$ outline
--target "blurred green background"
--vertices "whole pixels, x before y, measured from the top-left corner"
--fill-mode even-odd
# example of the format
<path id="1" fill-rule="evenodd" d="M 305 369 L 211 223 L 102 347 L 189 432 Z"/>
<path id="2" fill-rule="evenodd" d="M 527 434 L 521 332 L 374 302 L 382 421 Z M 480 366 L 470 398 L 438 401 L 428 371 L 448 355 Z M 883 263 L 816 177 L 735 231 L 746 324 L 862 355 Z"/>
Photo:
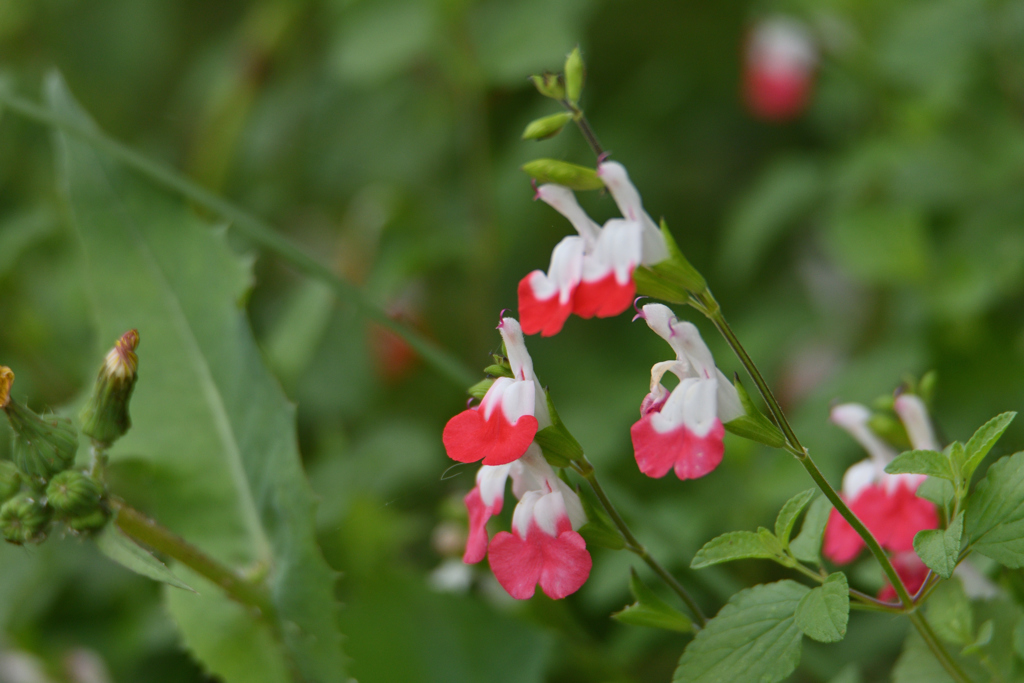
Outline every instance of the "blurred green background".
<path id="1" fill-rule="evenodd" d="M 0 0 L 0 76 L 5 86 L 38 100 L 44 75 L 55 67 L 103 130 L 272 222 L 398 317 L 413 324 L 475 368 L 489 364 L 499 310 L 514 307 L 517 281 L 547 261 L 569 224 L 533 196 L 520 164 L 540 155 L 593 165 L 591 152 L 574 129 L 539 144 L 518 139 L 526 122 L 556 110 L 529 85 L 528 74 L 560 67 L 567 51 L 579 43 L 589 70 L 582 104 L 604 146 L 628 168 L 651 214 L 665 217 L 688 258 L 705 274 L 735 328 L 791 412 L 796 430 L 834 484 L 861 452 L 826 420 L 830 400 L 869 402 L 932 367 L 940 374 L 934 416 L 944 437 L 964 439 L 988 417 L 1024 404 L 1024 1 L 626 2 L 619 0 L 265 0 L 254 2 L 173 0 Z M 362 681 L 668 681 L 688 637 L 619 624 L 607 616 L 628 603 L 628 567 L 652 579 L 632 556 L 596 548 L 589 583 L 569 600 L 512 602 L 480 565 L 466 590 L 443 590 L 444 564 L 461 555 L 462 495 L 472 486 L 474 467 L 449 469 L 439 432 L 466 396 L 318 285 L 231 233 L 239 251 L 259 256 L 248 311 L 266 360 L 297 407 L 302 455 L 320 503 L 317 533 L 328 562 L 342 573 L 337 589 L 352 676 Z M 635 469 L 628 435 L 654 363 L 670 355 L 662 341 L 624 315 L 611 320 L 570 319 L 560 336 L 528 340 L 537 373 L 641 540 L 714 612 L 738 588 L 785 576 L 775 565 L 748 561 L 693 572 L 686 567 L 695 550 L 719 532 L 770 524 L 781 502 L 812 484 L 792 458 L 734 438 L 719 469 L 700 481 L 648 480 Z M 182 649 L 157 587 L 103 559 L 89 544 L 69 537 L 30 548 L 0 548 L 0 680 L 200 681 L 205 675 Z M 108 339 L 98 339 L 83 283 L 80 249 L 57 195 L 48 131 L 9 112 L 0 112 L 0 361 L 18 372 L 17 394 L 38 409 L 63 406 L 89 387 Z M 818 42 L 820 61 L 809 108 L 793 123 L 763 123 L 747 112 L 740 94 L 743 37 L 754 20 L 779 11 L 803 19 Z M 867 680 L 883 679 L 900 649 L 904 622 L 856 612 L 846 641 L 833 647 L 807 642 L 795 681 L 828 681 L 853 661 Z M 727 374 L 740 368 L 695 312 L 682 312 L 701 327 Z M 598 221 L 616 215 L 611 198 L 592 193 L 582 201 Z M 996 449 L 1000 456 L 1022 447 L 1024 426 L 1017 422 Z M 854 570 L 861 587 L 874 592 L 880 577 Z M 138 352 L 145 383 L 145 338 Z"/>

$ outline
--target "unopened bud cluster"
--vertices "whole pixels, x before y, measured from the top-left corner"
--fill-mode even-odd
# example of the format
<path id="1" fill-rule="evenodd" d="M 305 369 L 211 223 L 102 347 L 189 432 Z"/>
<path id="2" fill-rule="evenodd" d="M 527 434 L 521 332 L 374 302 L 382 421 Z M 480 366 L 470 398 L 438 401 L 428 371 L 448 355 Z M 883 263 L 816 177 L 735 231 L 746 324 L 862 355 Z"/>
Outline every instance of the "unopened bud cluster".
<path id="1" fill-rule="evenodd" d="M 6 415 L 13 431 L 12 461 L 0 461 L 0 531 L 6 541 L 17 544 L 38 543 L 45 539 L 53 521 L 61 521 L 74 533 L 94 531 L 104 526 L 109 518 L 103 483 L 90 475 L 72 468 L 78 448 L 78 431 L 69 419 L 51 414 L 39 415 L 10 396 L 15 374 L 8 368 L 0 366 L 0 407 Z M 121 337 L 105 359 L 91 397 L 82 412 L 82 431 L 91 438 L 98 448 L 105 449 L 130 428 L 128 404 L 136 379 L 138 333 L 132 329 Z"/>

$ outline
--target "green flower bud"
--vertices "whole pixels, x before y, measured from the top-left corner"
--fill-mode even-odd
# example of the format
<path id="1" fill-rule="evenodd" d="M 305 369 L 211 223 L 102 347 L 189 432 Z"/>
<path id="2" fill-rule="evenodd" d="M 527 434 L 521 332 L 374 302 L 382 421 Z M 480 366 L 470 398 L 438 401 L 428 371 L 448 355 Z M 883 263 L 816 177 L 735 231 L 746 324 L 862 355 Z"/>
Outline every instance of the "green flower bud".
<path id="1" fill-rule="evenodd" d="M 547 72 L 540 75 L 535 75 L 531 76 L 532 81 L 540 94 L 546 97 L 558 100 L 564 99 L 566 95 L 564 84 L 560 75 Z"/>
<path id="2" fill-rule="evenodd" d="M 0 366 L 0 405 L 6 414 L 14 432 L 13 447 L 13 459 L 18 469 L 34 483 L 46 482 L 55 474 L 71 466 L 78 447 L 77 431 L 69 420 L 52 415 L 40 416 L 11 398 L 10 391 L 15 374 L 8 368 Z"/>
<path id="3" fill-rule="evenodd" d="M 13 463 L 3 460 L 0 464 L 0 502 L 7 501 L 20 491 L 22 484 L 22 478 L 20 473 Z"/>
<path id="4" fill-rule="evenodd" d="M 41 502 L 35 494 L 21 493 L 4 503 L 0 509 L 0 532 L 8 542 L 20 545 L 29 542 L 39 542 L 45 539 L 45 531 L 51 515 L 51 510 Z"/>
<path id="5" fill-rule="evenodd" d="M 585 68 L 578 45 L 568 56 L 564 66 L 566 95 L 569 101 L 575 104 L 580 97 L 585 77 Z"/>
<path id="6" fill-rule="evenodd" d="M 572 114 L 568 112 L 563 112 L 534 120 L 529 123 L 522 134 L 522 139 L 533 139 L 537 140 L 546 139 L 557 135 L 572 118 Z"/>
<path id="7" fill-rule="evenodd" d="M 67 470 L 58 474 L 51 479 L 46 490 L 47 501 L 57 514 L 69 516 L 79 516 L 98 508 L 103 492 L 102 486 L 96 481 L 83 473 L 76 470 Z"/>
<path id="8" fill-rule="evenodd" d="M 66 521 L 68 526 L 73 532 L 82 533 L 96 531 L 104 527 L 107 523 L 109 519 L 109 513 L 101 508 L 71 518 Z"/>
<path id="9" fill-rule="evenodd" d="M 554 183 L 568 187 L 574 190 L 592 190 L 604 188 L 604 184 L 598 176 L 596 170 L 589 168 L 553 159 L 537 159 L 523 165 L 521 169 L 540 183 Z"/>
<path id="10" fill-rule="evenodd" d="M 84 407 L 80 416 L 82 424 L 82 431 L 99 444 L 108 447 L 127 432 L 131 425 L 128 407 L 130 399 L 137 377 L 138 358 L 134 352 L 139 342 L 138 332 L 133 329 L 125 333 L 107 355 L 101 368 L 91 397 Z"/>

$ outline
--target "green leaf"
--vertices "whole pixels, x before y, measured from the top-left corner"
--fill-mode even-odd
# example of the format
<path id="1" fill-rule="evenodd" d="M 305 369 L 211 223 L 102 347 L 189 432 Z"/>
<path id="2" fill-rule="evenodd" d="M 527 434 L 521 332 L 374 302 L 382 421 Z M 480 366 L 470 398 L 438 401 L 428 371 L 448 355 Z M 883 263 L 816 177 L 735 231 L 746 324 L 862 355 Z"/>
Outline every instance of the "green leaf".
<path id="1" fill-rule="evenodd" d="M 631 567 L 630 590 L 637 602 L 612 615 L 614 619 L 627 624 L 652 627 L 686 633 L 693 632 L 693 625 L 690 619 L 664 601 L 640 580 L 635 570 Z"/>
<path id="2" fill-rule="evenodd" d="M 116 520 L 111 520 L 95 538 L 96 543 L 101 552 L 109 558 L 134 572 L 151 579 L 185 590 L 195 592 L 193 588 L 179 579 L 167 566 L 122 532 L 116 525 Z"/>
<path id="3" fill-rule="evenodd" d="M 955 495 L 955 490 L 951 482 L 943 479 L 933 477 L 923 480 L 916 491 L 916 495 L 921 498 L 928 500 L 940 507 L 948 510 Z"/>
<path id="4" fill-rule="evenodd" d="M 759 532 L 741 531 L 728 532 L 709 541 L 696 553 L 690 565 L 693 570 L 717 564 L 736 560 L 753 558 L 778 560 L 785 556 L 780 542 L 766 530 L 762 528 Z"/>
<path id="5" fill-rule="evenodd" d="M 893 683 L 954 683 L 952 679 L 916 631 L 912 630 L 907 637 L 903 650 L 893 669 L 892 676 Z"/>
<path id="6" fill-rule="evenodd" d="M 938 636 L 951 643 L 962 646 L 969 644 L 973 639 L 973 616 L 969 600 L 965 593 L 961 582 L 957 580 L 943 581 L 932 593 L 926 604 L 927 616 L 934 630 Z"/>
<path id="7" fill-rule="evenodd" d="M 977 654 L 981 652 L 983 648 L 990 644 L 994 633 L 994 624 L 993 620 L 987 620 L 980 627 L 977 634 L 972 642 L 964 647 L 960 653 L 967 655 Z"/>
<path id="8" fill-rule="evenodd" d="M 1024 566 L 1024 451 L 1001 459 L 992 465 L 967 502 L 965 517 L 965 529 L 968 547 L 1009 567 L 1016 568 Z"/>
<path id="9" fill-rule="evenodd" d="M 532 120 L 526 127 L 521 137 L 525 140 L 540 140 L 550 138 L 560 133 L 566 124 L 572 120 L 572 114 L 568 112 L 564 112 Z"/>
<path id="10" fill-rule="evenodd" d="M 841 571 L 830 575 L 821 586 L 813 589 L 801 599 L 795 614 L 796 623 L 804 634 L 815 640 L 828 643 L 841 641 L 846 635 L 850 607 L 849 600 L 849 588 L 846 576 Z"/>
<path id="11" fill-rule="evenodd" d="M 913 543 L 915 551 L 925 564 L 938 575 L 945 579 L 949 579 L 958 563 L 962 537 L 964 513 L 960 512 L 947 529 L 924 530 L 915 535 Z"/>
<path id="12" fill-rule="evenodd" d="M 1020 618 L 1014 626 L 1012 637 L 1013 649 L 1017 656 L 1024 660 L 1024 618 Z"/>
<path id="13" fill-rule="evenodd" d="M 565 426 L 561 420 L 550 397 L 550 393 L 545 391 L 547 406 L 552 421 L 551 425 L 539 431 L 535 436 L 535 440 L 540 447 L 547 461 L 554 467 L 564 468 L 569 466 L 573 460 L 581 459 L 584 453 L 583 448 Z"/>
<path id="14" fill-rule="evenodd" d="M 832 507 L 827 498 L 821 496 L 812 503 L 805 517 L 800 533 L 790 544 L 790 551 L 797 560 L 821 564 L 820 555 L 823 535 Z"/>
<path id="15" fill-rule="evenodd" d="M 937 451 L 925 450 L 913 450 L 902 453 L 886 466 L 885 471 L 890 474 L 922 474 L 954 481 L 956 476 L 951 465 L 949 458 L 944 454 Z"/>
<path id="16" fill-rule="evenodd" d="M 727 430 L 737 435 L 774 448 L 782 448 L 786 442 L 782 432 L 758 409 L 745 389 L 737 376 L 734 376 L 734 383 L 746 414 L 734 419 L 723 425 Z"/>
<path id="17" fill-rule="evenodd" d="M 133 429 L 110 450 L 111 469 L 118 473 L 124 497 L 215 559 L 244 572 L 263 567 L 275 610 L 272 620 L 255 618 L 250 611 L 227 602 L 219 590 L 194 582 L 200 594 L 165 592 L 172 615 L 181 629 L 186 643 L 210 672 L 230 682 L 254 680 L 236 670 L 236 660 L 243 654 L 254 662 L 269 658 L 289 664 L 285 667 L 264 666 L 264 672 L 294 672 L 308 680 L 344 680 L 346 666 L 336 622 L 335 575 L 322 557 L 314 535 L 314 500 L 302 470 L 296 442 L 294 410 L 263 363 L 242 307 L 252 282 L 249 259 L 239 259 L 228 247 L 224 230 L 214 230 L 179 202 L 126 172 L 88 144 L 57 131 L 55 141 L 59 180 L 71 221 L 81 240 L 86 287 L 94 303 L 100 344 L 106 347 L 126 329 L 137 328 L 141 337 L 139 381 L 132 402 Z M 47 83 L 49 103 L 59 115 L 92 126 L 57 76 Z M 235 650 L 223 649 L 208 639 L 214 618 L 223 634 L 247 632 L 261 635 L 235 641 Z M 265 674 L 259 680 L 292 680 Z"/>
<path id="18" fill-rule="evenodd" d="M 699 293 L 706 289 L 706 282 L 703 277 L 689 262 L 679 248 L 663 218 L 660 223 L 660 231 L 665 241 L 669 255 L 668 258 L 652 266 L 641 266 L 634 271 L 634 279 L 638 294 L 654 297 L 670 303 L 688 303 L 690 292 Z"/>
<path id="19" fill-rule="evenodd" d="M 800 660 L 802 634 L 793 617 L 798 605 L 810 589 L 792 580 L 784 580 L 775 583 L 757 586 L 736 593 L 713 619 L 695 636 L 681 657 L 673 679 L 674 683 L 774 683 L 782 680 L 793 672 Z"/>
<path id="20" fill-rule="evenodd" d="M 553 159 L 543 158 L 529 161 L 520 168 L 538 182 L 543 183 L 555 183 L 580 191 L 602 189 L 605 185 L 598 176 L 595 169 L 585 167 Z"/>
<path id="21" fill-rule="evenodd" d="M 778 514 L 775 524 L 775 534 L 784 548 L 788 548 L 791 532 L 800 514 L 812 499 L 818 489 L 812 488 L 794 496 L 785 503 Z"/>
<path id="22" fill-rule="evenodd" d="M 977 430 L 965 446 L 965 461 L 962 471 L 962 481 L 969 483 L 975 471 L 995 444 L 1005 431 L 1016 416 L 1017 412 L 1005 412 L 991 419 Z"/>

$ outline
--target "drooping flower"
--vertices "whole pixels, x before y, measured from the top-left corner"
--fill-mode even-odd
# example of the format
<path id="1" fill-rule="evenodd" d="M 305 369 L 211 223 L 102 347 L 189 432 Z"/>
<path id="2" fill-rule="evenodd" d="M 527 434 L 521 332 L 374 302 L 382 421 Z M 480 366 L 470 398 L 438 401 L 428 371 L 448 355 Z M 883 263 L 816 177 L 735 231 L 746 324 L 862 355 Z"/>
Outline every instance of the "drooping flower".
<path id="1" fill-rule="evenodd" d="M 843 404 L 832 409 L 830 419 L 849 433 L 868 451 L 870 457 L 850 467 L 843 477 L 842 496 L 850 508 L 865 525 L 882 547 L 895 553 L 913 552 L 913 538 L 918 531 L 938 528 L 938 516 L 934 503 L 916 496 L 917 489 L 926 476 L 913 474 L 888 475 L 883 468 L 896 457 L 895 451 L 871 430 L 868 424 L 871 414 L 869 409 L 859 404 Z M 852 562 L 864 546 L 864 542 L 846 520 L 833 508 L 826 527 L 823 548 L 824 555 L 838 564 Z M 907 430 L 914 448 L 935 449 L 937 444 L 923 404 L 917 396 L 903 395 L 896 400 L 896 409 Z"/>
<path id="2" fill-rule="evenodd" d="M 532 597 L 538 584 L 549 598 L 559 599 L 577 591 L 589 577 L 592 561 L 584 540 L 576 531 L 587 521 L 578 495 L 561 480 L 544 458 L 539 446 L 532 444 L 524 455 L 514 462 L 495 467 L 483 466 L 477 474 L 477 485 L 465 498 L 470 520 L 470 529 L 463 562 L 476 564 L 489 554 L 491 568 L 497 580 L 513 598 L 524 599 Z M 502 509 L 506 479 L 513 479 L 512 493 L 520 500 L 513 513 L 512 532 L 501 531 L 488 541 L 486 526 L 488 519 Z"/>
<path id="3" fill-rule="evenodd" d="M 794 19 L 786 17 L 775 17 L 761 21 L 755 25 L 748 36 L 745 47 L 744 70 L 744 94 L 746 102 L 752 113 L 759 118 L 770 121 L 783 121 L 793 119 L 805 109 L 809 100 L 814 78 L 814 72 L 817 60 L 817 52 L 814 42 L 803 24 Z"/>
<path id="4" fill-rule="evenodd" d="M 597 173 L 614 198 L 623 216 L 606 222 L 603 227 L 592 220 L 579 205 L 571 189 L 557 184 L 546 184 L 538 187 L 536 197 L 553 207 L 570 221 L 579 234 L 565 238 L 555 247 L 547 273 L 537 270 L 524 277 L 518 285 L 519 310 L 524 333 L 550 336 L 558 333 L 572 312 L 584 318 L 615 316 L 627 309 L 635 294 L 633 271 L 640 265 L 652 265 L 668 258 L 668 249 L 658 227 L 644 209 L 639 193 L 632 184 L 624 167 L 617 162 L 605 162 L 599 165 Z"/>
<path id="5" fill-rule="evenodd" d="M 668 307 L 660 304 L 647 304 L 639 314 L 656 333 L 668 342 L 676 353 L 676 360 L 658 363 L 652 366 L 650 392 L 641 404 L 641 419 L 632 426 L 631 434 L 636 460 L 641 472 L 658 479 L 673 470 L 680 479 L 699 478 L 716 468 L 724 455 L 724 423 L 743 415 L 744 411 L 736 389 L 715 365 L 711 354 L 694 325 L 677 319 Z M 660 382 L 667 371 L 677 376 L 679 383 L 670 393 Z"/>
<path id="6" fill-rule="evenodd" d="M 500 377 L 495 380 L 479 404 L 456 415 L 449 420 L 443 432 L 443 442 L 449 457 L 460 462 L 475 462 L 483 459 L 483 465 L 494 466 L 510 463 L 523 455 L 532 442 L 537 431 L 551 425 L 544 392 L 533 372 L 532 360 L 525 346 L 521 327 L 515 319 L 507 317 L 502 319 L 498 327 L 504 342 L 509 363 L 515 377 Z"/>

